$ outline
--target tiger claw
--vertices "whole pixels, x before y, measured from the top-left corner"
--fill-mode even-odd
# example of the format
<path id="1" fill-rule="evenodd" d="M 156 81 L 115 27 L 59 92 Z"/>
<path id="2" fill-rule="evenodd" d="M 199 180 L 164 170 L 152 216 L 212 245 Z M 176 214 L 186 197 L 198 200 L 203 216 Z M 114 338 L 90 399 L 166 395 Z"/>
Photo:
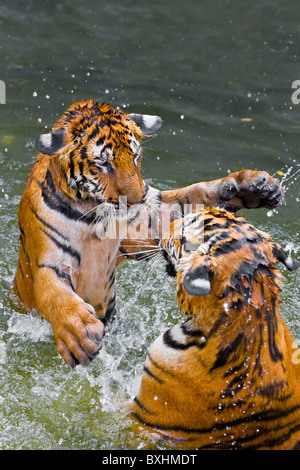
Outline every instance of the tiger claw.
<path id="1" fill-rule="evenodd" d="M 75 368 L 79 364 L 86 366 L 98 355 L 102 347 L 103 340 L 105 333 L 104 325 L 100 320 L 96 318 L 93 307 L 83 302 L 79 302 L 73 310 L 64 312 L 60 317 L 60 321 L 52 323 L 53 333 L 57 343 L 57 347 L 58 351 L 65 361 L 71 368 Z"/>
<path id="2" fill-rule="evenodd" d="M 264 207 L 268 209 L 273 209 L 283 202 L 284 198 L 284 191 L 278 180 L 271 177 L 268 173 L 263 171 L 261 172 L 246 170 L 239 173 L 239 182 L 232 175 L 223 182 L 219 195 L 220 206 L 231 212 L 235 212 L 243 208 L 255 208 Z"/>
<path id="3" fill-rule="evenodd" d="M 269 206 L 272 208 L 278 206 L 278 205 L 283 203 L 284 199 L 284 192 L 281 185 L 278 180 L 275 180 L 275 182 L 269 190 L 268 194 L 266 198 L 266 207 Z"/>

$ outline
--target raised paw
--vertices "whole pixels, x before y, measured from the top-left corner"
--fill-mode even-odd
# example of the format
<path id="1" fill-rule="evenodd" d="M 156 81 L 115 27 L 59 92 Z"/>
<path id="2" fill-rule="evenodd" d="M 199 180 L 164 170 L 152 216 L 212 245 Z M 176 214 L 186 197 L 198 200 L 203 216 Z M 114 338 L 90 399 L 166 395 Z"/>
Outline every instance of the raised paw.
<path id="1" fill-rule="evenodd" d="M 223 179 L 219 189 L 219 205 L 224 208 L 230 211 L 235 212 L 240 209 L 245 208 L 255 208 L 264 207 L 270 209 L 272 209 L 279 205 L 283 201 L 284 197 L 283 189 L 278 180 L 270 176 L 267 172 L 263 171 L 243 170 L 244 171 L 234 173 Z"/>
<path id="2" fill-rule="evenodd" d="M 65 311 L 60 315 L 59 320 L 52 324 L 53 333 L 57 343 L 57 348 L 66 363 L 72 368 L 79 364 L 88 365 L 98 354 L 102 347 L 102 341 L 105 333 L 103 324 L 100 320 L 96 318 L 94 309 L 91 305 L 81 302 L 76 305 L 72 310 Z"/>

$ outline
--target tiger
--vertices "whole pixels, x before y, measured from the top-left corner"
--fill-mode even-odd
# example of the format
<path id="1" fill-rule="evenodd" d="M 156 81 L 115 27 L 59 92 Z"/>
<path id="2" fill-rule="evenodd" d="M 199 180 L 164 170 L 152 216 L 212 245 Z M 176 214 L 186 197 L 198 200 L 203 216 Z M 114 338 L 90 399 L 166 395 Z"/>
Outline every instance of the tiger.
<path id="1" fill-rule="evenodd" d="M 299 351 L 279 311 L 281 284 L 281 275 L 276 265 L 281 262 L 291 271 L 298 268 L 297 264 L 271 236 L 253 227 L 243 218 L 219 208 L 206 208 L 187 214 L 184 218 L 173 221 L 168 232 L 162 239 L 160 249 L 165 258 L 168 275 L 176 277 L 178 306 L 184 317 L 179 323 L 162 333 L 149 347 L 137 395 L 125 409 L 142 434 L 168 437 L 174 445 L 180 445 L 187 449 L 300 449 L 300 370 Z"/>
<path id="2" fill-rule="evenodd" d="M 58 120 L 50 132 L 39 135 L 36 141 L 38 154 L 28 177 L 18 210 L 20 237 L 19 255 L 13 285 L 14 296 L 20 308 L 25 311 L 36 310 L 51 326 L 58 352 L 68 366 L 87 365 L 97 356 L 102 346 L 107 322 L 114 316 L 116 311 L 115 278 L 117 265 L 124 259 L 138 259 L 141 252 L 158 245 L 161 235 L 161 225 L 164 220 L 172 220 L 179 216 L 185 203 L 194 207 L 199 203 L 214 206 L 219 205 L 233 211 L 245 208 L 263 207 L 271 209 L 281 204 L 284 199 L 284 191 L 279 181 L 264 171 L 241 170 L 214 181 L 196 183 L 181 189 L 161 191 L 151 187 L 141 176 L 142 138 L 156 136 L 162 125 L 161 116 L 132 113 L 128 114 L 107 104 L 89 99 L 73 103 Z M 151 228 L 141 231 L 141 235 L 137 236 L 139 220 L 143 217 Z"/>

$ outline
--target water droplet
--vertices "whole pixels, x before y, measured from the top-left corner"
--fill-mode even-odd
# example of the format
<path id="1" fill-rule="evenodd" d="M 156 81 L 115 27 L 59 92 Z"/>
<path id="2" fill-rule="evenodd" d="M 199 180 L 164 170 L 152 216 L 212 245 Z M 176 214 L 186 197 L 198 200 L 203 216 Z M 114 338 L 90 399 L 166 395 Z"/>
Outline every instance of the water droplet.
<path id="1" fill-rule="evenodd" d="M 224 303 L 223 306 L 226 313 L 230 312 L 229 311 L 229 307 L 228 303 Z"/>

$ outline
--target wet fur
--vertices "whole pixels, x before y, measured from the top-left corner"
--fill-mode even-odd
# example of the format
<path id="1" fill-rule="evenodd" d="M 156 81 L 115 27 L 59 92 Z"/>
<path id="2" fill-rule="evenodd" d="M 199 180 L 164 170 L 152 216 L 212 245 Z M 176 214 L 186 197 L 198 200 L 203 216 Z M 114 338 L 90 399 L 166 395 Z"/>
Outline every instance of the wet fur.
<path id="1" fill-rule="evenodd" d="M 178 288 L 177 295 L 178 304 L 186 319 L 161 335 L 150 347 L 142 376 L 140 389 L 131 407 L 131 416 L 145 426 L 175 440 L 185 442 L 185 448 L 214 449 L 287 449 L 300 448 L 300 366 L 295 357 L 299 352 L 279 311 L 281 286 L 281 276 L 276 266 L 279 260 L 290 270 L 297 269 L 297 265 L 271 237 L 250 225 L 242 218 L 218 209 L 205 209 L 173 222 L 169 233 L 162 240 L 161 247 L 171 271 L 176 271 Z"/>

